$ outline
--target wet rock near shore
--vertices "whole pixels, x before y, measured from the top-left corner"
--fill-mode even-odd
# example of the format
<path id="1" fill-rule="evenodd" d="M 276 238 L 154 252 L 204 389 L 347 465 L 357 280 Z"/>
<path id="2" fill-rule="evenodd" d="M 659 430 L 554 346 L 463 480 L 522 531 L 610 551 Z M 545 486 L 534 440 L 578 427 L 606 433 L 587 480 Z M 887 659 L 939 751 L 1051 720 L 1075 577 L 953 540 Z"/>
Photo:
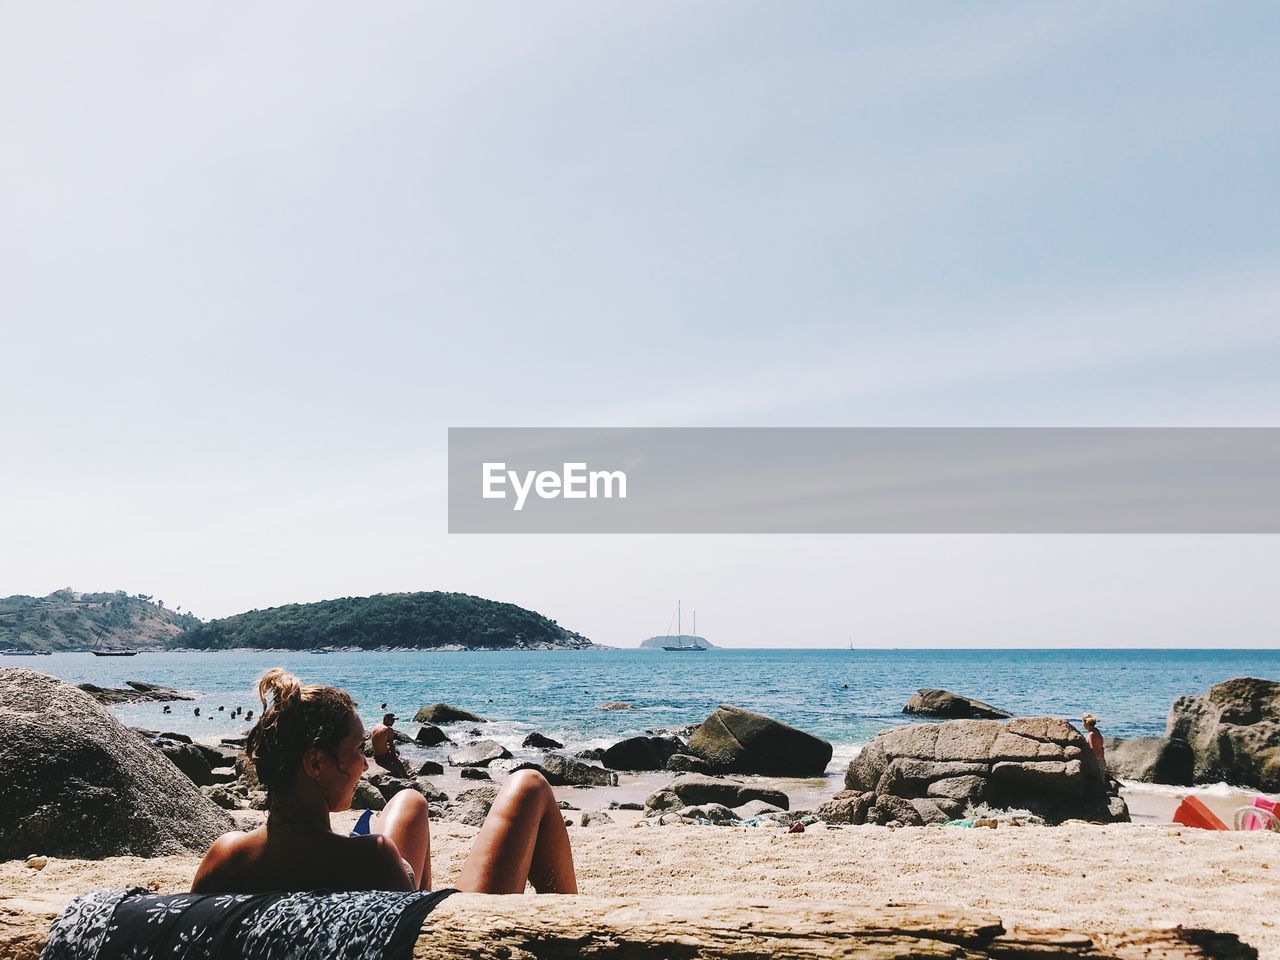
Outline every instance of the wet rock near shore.
<path id="1" fill-rule="evenodd" d="M 572 757 L 554 753 L 549 753 L 544 756 L 542 763 L 542 771 L 548 782 L 553 786 L 617 786 L 618 778 L 616 773 Z"/>
<path id="2" fill-rule="evenodd" d="M 78 683 L 78 688 L 100 703 L 110 705 L 138 702 L 190 701 L 195 698 L 161 685 L 137 681 L 126 681 L 126 688 L 104 688 L 91 683 Z"/>
<path id="3" fill-rule="evenodd" d="M 424 723 L 418 731 L 413 741 L 420 746 L 430 747 L 453 742 L 440 728 L 430 723 Z"/>
<path id="4" fill-rule="evenodd" d="M 1235 678 L 1212 686 L 1206 694 L 1179 698 L 1171 707 L 1166 730 L 1166 736 L 1186 742 L 1192 755 L 1192 772 L 1195 783 L 1225 782 L 1268 792 L 1280 792 L 1280 682 L 1251 678 Z"/>
<path id="5" fill-rule="evenodd" d="M 939 718 L 958 719 L 1010 719 L 1013 715 L 982 701 L 956 694 L 946 690 L 931 688 L 921 688 L 909 700 L 903 709 L 903 713 Z"/>
<path id="6" fill-rule="evenodd" d="M 509 750 L 492 740 L 482 740 L 448 756 L 448 761 L 451 766 L 464 767 L 485 767 L 497 760 L 511 759 L 512 755 Z"/>
<path id="7" fill-rule="evenodd" d="M 526 736 L 522 742 L 522 747 L 527 748 L 550 750 L 556 750 L 563 749 L 564 744 L 552 738 L 543 735 L 537 732 L 532 732 Z"/>
<path id="8" fill-rule="evenodd" d="M 826 741 L 769 717 L 726 704 L 709 716 L 690 737 L 686 751 L 724 772 L 793 777 L 821 776 L 832 756 L 832 745 Z"/>
<path id="9" fill-rule="evenodd" d="M 484 718 L 466 710 L 444 703 L 437 703 L 421 708 L 413 716 L 413 721 L 420 724 L 429 724 L 436 725 L 444 723 L 470 722 L 477 723 L 487 722 Z"/>
<path id="10" fill-rule="evenodd" d="M 477 767 L 463 767 L 460 772 L 461 779 L 468 780 L 482 780 L 487 781 L 493 779 L 487 770 Z"/>
<path id="11" fill-rule="evenodd" d="M 707 775 L 714 775 L 717 771 L 715 765 L 698 757 L 685 753 L 674 753 L 667 761 L 664 767 L 667 771 L 697 773 Z"/>
<path id="12" fill-rule="evenodd" d="M 1108 822 L 1129 820 L 1124 801 L 1109 796 L 1107 778 L 1080 732 L 1064 720 L 1043 717 L 1008 720 L 956 720 L 935 724 L 918 724 L 881 732 L 850 763 L 845 776 L 846 790 L 823 808 L 841 822 L 914 825 L 957 819 L 970 804 L 986 803 L 994 807 L 1027 809 L 1051 824 L 1072 818 Z"/>
<path id="13" fill-rule="evenodd" d="M 637 736 L 622 740 L 605 749 L 600 757 L 600 761 L 606 768 L 625 771 L 647 771 L 664 769 L 668 760 L 674 755 L 685 749 L 685 743 L 678 738 L 670 736 Z"/>
<path id="14" fill-rule="evenodd" d="M 0 859 L 19 859 L 37 851 L 46 856 L 85 859 L 125 856 L 147 857 L 200 854 L 222 833 L 234 828 L 234 821 L 168 759 L 129 730 L 87 692 L 49 676 L 25 669 L 4 669 L 0 671 L 0 783 L 4 784 L 5 829 L 0 830 Z"/>

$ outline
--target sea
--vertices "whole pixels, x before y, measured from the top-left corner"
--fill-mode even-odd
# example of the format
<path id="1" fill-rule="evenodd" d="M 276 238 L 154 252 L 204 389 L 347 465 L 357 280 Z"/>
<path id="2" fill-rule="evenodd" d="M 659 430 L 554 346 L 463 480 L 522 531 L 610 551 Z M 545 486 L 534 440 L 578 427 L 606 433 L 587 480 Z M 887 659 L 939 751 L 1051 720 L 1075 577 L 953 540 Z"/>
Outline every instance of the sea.
<path id="1" fill-rule="evenodd" d="M 253 651 L 139 653 L 136 657 L 101 658 L 85 653 L 4 657 L 0 667 L 28 667 L 69 681 L 121 687 L 129 679 L 175 687 L 196 699 L 173 703 L 167 715 L 159 702 L 113 707 L 124 723 L 152 730 L 180 732 L 207 743 L 246 733 L 250 723 L 230 716 L 235 707 L 262 709 L 252 692 L 256 680 L 268 667 L 284 667 L 306 682 L 340 686 L 355 696 L 366 727 L 379 721 L 385 708 L 402 718 L 397 727 L 412 736 L 418 727 L 411 719 L 419 707 L 443 700 L 484 717 L 486 723 L 466 726 L 524 756 L 520 742 L 533 730 L 563 742 L 567 752 L 608 745 L 621 738 L 653 731 L 679 731 L 706 718 L 720 704 L 732 704 L 768 715 L 829 740 L 835 749 L 828 776 L 837 777 L 857 751 L 879 731 L 916 720 L 900 711 L 918 687 L 940 687 L 985 701 L 1017 715 L 1054 715 L 1077 720 L 1084 711 L 1094 712 L 1105 735 L 1127 737 L 1161 734 L 1173 700 L 1235 676 L 1280 677 L 1280 650 L 1022 649 L 717 649 L 699 653 L 604 649 L 581 651 L 519 652 L 334 652 L 323 654 Z M 634 710 L 601 710 L 602 703 L 633 703 Z"/>

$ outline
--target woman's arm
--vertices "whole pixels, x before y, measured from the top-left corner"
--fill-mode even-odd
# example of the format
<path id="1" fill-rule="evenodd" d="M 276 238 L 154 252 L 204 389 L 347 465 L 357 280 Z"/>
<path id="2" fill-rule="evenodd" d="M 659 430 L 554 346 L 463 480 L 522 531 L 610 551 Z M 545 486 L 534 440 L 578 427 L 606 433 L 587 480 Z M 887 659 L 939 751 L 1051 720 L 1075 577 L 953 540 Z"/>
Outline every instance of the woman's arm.
<path id="1" fill-rule="evenodd" d="M 235 853 L 246 834 L 242 832 L 231 832 L 221 836 L 212 844 L 202 860 L 193 880 L 191 892 L 197 894 L 237 892 L 231 887 L 236 858 Z"/>

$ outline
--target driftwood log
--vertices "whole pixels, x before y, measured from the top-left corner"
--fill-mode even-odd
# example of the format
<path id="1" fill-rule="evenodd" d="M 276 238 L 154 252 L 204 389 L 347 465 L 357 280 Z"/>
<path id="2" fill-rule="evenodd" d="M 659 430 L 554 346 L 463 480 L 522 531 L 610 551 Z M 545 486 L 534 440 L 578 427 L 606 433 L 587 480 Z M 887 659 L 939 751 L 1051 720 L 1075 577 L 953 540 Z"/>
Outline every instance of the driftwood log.
<path id="1" fill-rule="evenodd" d="M 1174 960 L 1178 958 L 1221 958 L 1225 960 L 1256 960 L 1257 951 L 1232 934 L 1195 929 L 1129 930 L 1084 933 L 1062 930 L 1007 930 L 997 918 L 917 905 L 856 905 L 808 900 L 755 902 L 707 897 L 682 897 L 630 899 L 575 896 L 500 896 L 458 894 L 444 901 L 427 919 L 414 951 L 415 960 L 654 960 L 814 960 L 818 958 L 873 960 L 952 958 L 959 960 L 1034 958 L 1041 960 Z M 49 926 L 69 898 L 44 895 L 0 899 L 0 959 L 37 960 Z"/>

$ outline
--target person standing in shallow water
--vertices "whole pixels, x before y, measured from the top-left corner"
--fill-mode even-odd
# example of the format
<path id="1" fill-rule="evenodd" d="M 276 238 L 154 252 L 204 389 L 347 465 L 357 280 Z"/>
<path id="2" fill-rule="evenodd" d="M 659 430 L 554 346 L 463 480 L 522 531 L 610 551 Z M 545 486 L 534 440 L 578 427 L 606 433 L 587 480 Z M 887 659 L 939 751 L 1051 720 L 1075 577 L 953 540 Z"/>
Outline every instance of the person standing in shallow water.
<path id="1" fill-rule="evenodd" d="M 324 890 L 428 890 L 431 886 L 430 837 L 427 801 L 414 790 L 400 790 L 373 821 L 369 836 L 349 836 L 333 833 L 329 814 L 349 809 L 356 785 L 368 765 L 363 750 L 365 734 L 353 699 L 343 690 L 325 686 L 304 686 L 284 670 L 271 669 L 258 682 L 263 714 L 249 734 L 245 752 L 269 795 L 267 824 L 252 831 L 226 833 L 212 844 L 194 875 L 192 894 Z M 455 886 L 465 892 L 522 893 L 530 882 L 539 893 L 577 893 L 576 876 L 567 832 L 551 789 L 540 773 L 523 769 L 505 780 L 466 858 Z"/>
<path id="2" fill-rule="evenodd" d="M 410 776 L 396 748 L 393 725 L 398 718 L 392 713 L 384 713 L 382 722 L 374 727 L 370 733 L 370 740 L 374 762 L 398 777 L 406 778 Z"/>

